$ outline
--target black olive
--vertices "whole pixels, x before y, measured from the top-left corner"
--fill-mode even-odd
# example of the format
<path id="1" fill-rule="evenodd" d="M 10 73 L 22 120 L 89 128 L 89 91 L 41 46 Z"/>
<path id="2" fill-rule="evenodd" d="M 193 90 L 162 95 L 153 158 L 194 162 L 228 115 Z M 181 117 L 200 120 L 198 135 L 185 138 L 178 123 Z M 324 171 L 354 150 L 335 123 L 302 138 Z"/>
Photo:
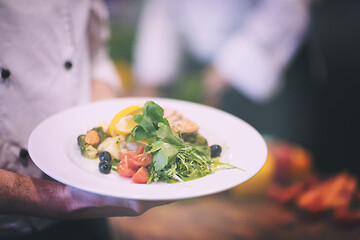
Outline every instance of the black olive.
<path id="1" fill-rule="evenodd" d="M 110 173 L 111 167 L 112 167 L 110 162 L 106 160 L 102 161 L 100 161 L 99 166 L 99 171 L 102 173 L 106 174 Z"/>
<path id="2" fill-rule="evenodd" d="M 105 151 L 101 152 L 99 154 L 99 160 L 102 161 L 106 160 L 107 161 L 111 162 L 112 158 L 109 152 Z"/>
<path id="3" fill-rule="evenodd" d="M 220 155 L 222 151 L 222 149 L 220 145 L 215 144 L 211 146 L 210 145 L 211 155 L 212 158 L 220 156 Z"/>

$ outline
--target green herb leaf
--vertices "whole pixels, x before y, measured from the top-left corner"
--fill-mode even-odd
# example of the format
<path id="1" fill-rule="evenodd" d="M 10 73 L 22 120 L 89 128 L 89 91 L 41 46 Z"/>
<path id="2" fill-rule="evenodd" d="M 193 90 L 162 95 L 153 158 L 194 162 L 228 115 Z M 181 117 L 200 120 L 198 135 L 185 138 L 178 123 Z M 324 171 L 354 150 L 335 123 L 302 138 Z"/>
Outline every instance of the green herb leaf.
<path id="1" fill-rule="evenodd" d="M 150 136 L 149 135 L 140 125 L 138 125 L 132 130 L 131 135 L 131 136 L 134 141 L 138 141 L 146 139 Z"/>
<path id="2" fill-rule="evenodd" d="M 184 143 L 180 137 L 171 129 L 171 127 L 162 123 L 159 123 L 158 126 L 159 127 L 157 131 L 156 132 L 156 136 L 163 141 L 168 143 L 180 146 L 184 145 Z"/>
<path id="3" fill-rule="evenodd" d="M 134 121 L 139 124 L 146 132 L 151 133 L 156 130 L 154 125 L 153 124 L 152 120 L 149 116 L 144 114 L 145 115 L 134 115 L 137 116 L 137 117 L 133 119 L 137 121 Z"/>
<path id="4" fill-rule="evenodd" d="M 158 151 L 162 148 L 164 147 L 165 142 L 161 141 L 157 141 L 153 143 L 147 146 L 149 146 L 149 147 L 147 151 L 149 153 L 154 153 Z"/>
<path id="5" fill-rule="evenodd" d="M 169 162 L 172 159 L 177 156 L 178 150 L 172 145 L 164 142 L 160 145 L 162 146 L 160 150 L 155 153 L 153 159 L 153 163 L 156 171 L 162 170 Z"/>
<path id="6" fill-rule="evenodd" d="M 153 123 L 156 124 L 157 124 L 163 120 L 164 112 L 163 108 L 158 105 L 154 102 L 152 101 L 148 101 L 145 105 L 146 110 L 148 114 L 148 116 L 150 116 Z"/>

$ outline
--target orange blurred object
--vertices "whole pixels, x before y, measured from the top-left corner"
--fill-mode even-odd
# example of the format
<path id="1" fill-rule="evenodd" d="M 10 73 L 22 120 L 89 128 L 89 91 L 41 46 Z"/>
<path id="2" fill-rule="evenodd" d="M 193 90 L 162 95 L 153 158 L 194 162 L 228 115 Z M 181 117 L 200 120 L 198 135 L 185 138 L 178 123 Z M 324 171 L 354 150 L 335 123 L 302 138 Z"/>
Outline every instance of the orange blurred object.
<path id="1" fill-rule="evenodd" d="M 306 178 L 311 173 L 312 167 L 312 158 L 310 153 L 298 145 L 292 145 L 284 141 L 270 140 L 268 143 L 268 155 L 265 163 L 262 169 L 253 177 L 247 181 L 231 189 L 230 193 L 236 198 L 243 197 L 253 196 L 266 193 L 271 183 L 275 182 L 285 184 Z"/>
<path id="2" fill-rule="evenodd" d="M 356 179 L 344 173 L 342 173 L 328 180 L 316 184 L 305 191 L 296 199 L 297 206 L 310 212 L 315 211 L 324 211 L 330 209 L 347 209 L 349 206 L 356 189 L 357 184 Z"/>
<path id="3" fill-rule="evenodd" d="M 276 170 L 275 175 L 275 182 L 286 184 L 298 180 L 306 178 L 310 174 L 312 170 L 312 157 L 310 153 L 303 148 L 297 145 L 292 145 L 286 142 L 282 141 L 270 140 L 272 141 L 268 141 L 268 149 L 274 156 Z"/>
<path id="4" fill-rule="evenodd" d="M 264 194 L 265 194 L 267 189 L 269 185 L 272 181 L 274 177 L 275 173 L 275 164 L 274 155 L 270 152 L 268 152 L 268 155 L 266 161 L 264 165 L 257 174 L 250 179 L 243 183 L 235 187 L 230 190 L 231 195 L 237 198 L 253 196 Z"/>
<path id="5" fill-rule="evenodd" d="M 310 172 L 312 167 L 312 158 L 309 152 L 300 147 L 297 146 L 292 149 L 291 155 L 290 153 L 291 168 L 292 174 L 294 178 L 303 178 L 307 176 Z"/>
<path id="6" fill-rule="evenodd" d="M 332 209 L 333 217 L 336 222 L 343 225 L 349 225 L 354 224 L 360 221 L 360 210 L 357 208 L 353 209 L 357 196 L 356 197 L 357 189 L 357 179 L 346 173 L 342 172 L 333 177 L 323 180 L 319 180 L 313 176 L 303 180 L 295 182 L 289 185 L 282 185 L 278 183 L 275 183 L 268 188 L 268 196 L 272 199 L 282 204 L 289 203 L 293 203 L 296 208 L 303 210 L 310 216 L 314 217 L 318 217 Z"/>

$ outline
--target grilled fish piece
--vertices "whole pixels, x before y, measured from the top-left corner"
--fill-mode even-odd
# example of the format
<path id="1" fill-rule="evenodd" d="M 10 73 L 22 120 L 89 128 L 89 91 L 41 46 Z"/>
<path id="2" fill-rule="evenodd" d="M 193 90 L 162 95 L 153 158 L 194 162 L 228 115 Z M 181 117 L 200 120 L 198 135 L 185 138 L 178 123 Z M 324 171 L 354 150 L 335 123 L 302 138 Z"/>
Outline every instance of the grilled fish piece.
<path id="1" fill-rule="evenodd" d="M 171 127 L 175 132 L 182 133 L 194 133 L 198 131 L 199 130 L 199 126 L 194 122 L 185 117 L 180 113 L 174 110 L 170 109 L 164 109 L 164 117 L 168 120 Z"/>

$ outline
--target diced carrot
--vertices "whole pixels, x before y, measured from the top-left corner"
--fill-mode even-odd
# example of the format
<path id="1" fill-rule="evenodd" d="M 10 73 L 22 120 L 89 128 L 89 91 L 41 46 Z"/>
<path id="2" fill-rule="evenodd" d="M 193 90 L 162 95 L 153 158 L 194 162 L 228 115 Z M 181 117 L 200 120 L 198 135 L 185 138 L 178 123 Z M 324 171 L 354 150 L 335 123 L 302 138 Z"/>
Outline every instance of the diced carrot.
<path id="1" fill-rule="evenodd" d="M 99 135 L 98 134 L 95 130 L 91 130 L 87 132 L 85 138 L 85 142 L 90 145 L 95 145 L 99 143 L 100 139 Z"/>

